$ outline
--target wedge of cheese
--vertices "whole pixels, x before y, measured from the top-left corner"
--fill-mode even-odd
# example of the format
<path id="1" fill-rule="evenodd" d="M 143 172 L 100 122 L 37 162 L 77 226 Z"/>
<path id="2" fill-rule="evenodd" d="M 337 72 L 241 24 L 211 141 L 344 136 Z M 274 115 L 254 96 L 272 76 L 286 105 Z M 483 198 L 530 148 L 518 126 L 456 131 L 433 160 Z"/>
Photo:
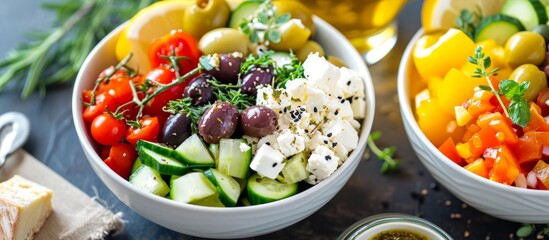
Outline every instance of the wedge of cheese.
<path id="1" fill-rule="evenodd" d="M 0 239 L 13 240 L 26 240 L 33 239 L 35 235 L 40 229 L 52 211 L 52 190 L 37 184 L 22 177 L 15 175 L 10 179 L 0 184 Z"/>

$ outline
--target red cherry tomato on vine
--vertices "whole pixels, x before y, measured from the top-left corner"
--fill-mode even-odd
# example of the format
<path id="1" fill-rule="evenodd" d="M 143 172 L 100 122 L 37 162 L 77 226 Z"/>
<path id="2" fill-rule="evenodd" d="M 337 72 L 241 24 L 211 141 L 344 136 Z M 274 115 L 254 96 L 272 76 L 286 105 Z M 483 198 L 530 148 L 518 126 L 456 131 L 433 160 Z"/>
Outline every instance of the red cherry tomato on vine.
<path id="1" fill-rule="evenodd" d="M 98 116 L 106 112 L 106 110 L 107 106 L 109 110 L 114 111 L 115 111 L 116 107 L 117 107 L 115 102 L 114 101 L 112 96 L 108 94 L 101 93 L 96 95 L 96 100 L 94 105 L 88 106 L 84 109 L 83 114 L 83 118 L 85 122 L 90 123 Z M 91 100 L 91 96 L 90 94 L 90 98 Z"/>
<path id="2" fill-rule="evenodd" d="M 200 58 L 200 53 L 197 42 L 191 35 L 180 30 L 177 31 L 172 31 L 168 34 L 161 37 L 153 41 L 149 47 L 148 51 L 149 59 L 151 66 L 155 68 L 163 64 L 171 65 L 170 62 L 163 58 L 163 56 L 170 56 L 173 54 L 178 57 L 185 57 L 189 59 L 179 60 L 179 71 L 182 75 L 197 67 L 199 56 Z M 172 53 L 172 47 L 175 52 L 176 53 Z"/>
<path id="3" fill-rule="evenodd" d="M 128 179 L 130 175 L 133 165 L 137 157 L 137 153 L 132 145 L 125 143 L 115 143 L 110 149 L 109 155 L 104 161 L 111 169 L 123 178 Z"/>
<path id="4" fill-rule="evenodd" d="M 148 114 L 154 116 L 160 116 L 165 120 L 170 114 L 163 111 L 164 106 L 166 106 L 170 100 L 176 100 L 182 98 L 183 93 L 188 81 L 183 82 L 183 83 L 176 85 L 161 93 L 148 102 L 145 106 L 144 111 Z M 146 74 L 146 78 L 162 84 L 168 84 L 175 80 L 176 76 L 173 70 L 165 65 L 161 65 Z"/>
<path id="5" fill-rule="evenodd" d="M 126 72 L 119 70 L 106 82 L 102 83 L 102 87 L 101 90 L 106 93 L 112 96 L 118 107 L 119 106 L 132 100 L 133 96 L 130 84 L 134 84 L 133 83 L 132 79 L 128 76 Z M 116 109 L 110 109 L 113 111 Z"/>
<path id="6" fill-rule="evenodd" d="M 126 125 L 123 120 L 119 120 L 107 113 L 103 113 L 95 118 L 92 122 L 90 127 L 92 136 L 94 140 L 103 145 L 112 145 L 121 141 L 125 134 L 126 130 Z"/>
<path id="7" fill-rule="evenodd" d="M 130 143 L 135 146 L 136 142 L 139 140 L 145 140 L 149 141 L 156 142 L 160 131 L 159 121 L 157 117 L 148 117 L 140 120 L 141 128 L 131 127 L 128 128 L 126 134 L 126 140 Z"/>

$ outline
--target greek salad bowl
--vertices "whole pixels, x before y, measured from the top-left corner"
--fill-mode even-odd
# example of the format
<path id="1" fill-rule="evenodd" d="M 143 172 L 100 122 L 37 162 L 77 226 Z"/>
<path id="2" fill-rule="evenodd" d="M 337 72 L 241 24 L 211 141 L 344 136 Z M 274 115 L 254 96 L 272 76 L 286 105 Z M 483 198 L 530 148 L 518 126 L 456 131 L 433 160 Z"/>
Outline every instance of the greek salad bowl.
<path id="1" fill-rule="evenodd" d="M 349 68 L 361 75 L 364 82 L 364 91 L 366 112 L 364 118 L 360 120 L 360 126 L 356 148 L 349 154 L 348 159 L 341 164 L 331 175 L 322 181 L 305 189 L 301 189 L 297 194 L 277 201 L 257 205 L 226 207 L 215 207 L 194 205 L 178 202 L 168 198 L 155 195 L 144 191 L 132 184 L 126 179 L 121 177 L 104 162 L 98 153 L 97 147 L 82 115 L 84 108 L 81 97 L 84 90 L 93 88 L 96 77 L 106 68 L 117 64 L 117 60 L 113 54 L 117 39 L 121 33 L 124 26 L 117 28 L 106 37 L 94 48 L 85 61 L 77 77 L 73 92 L 72 107 L 75 126 L 81 145 L 88 160 L 94 171 L 104 183 L 123 203 L 142 216 L 164 227 L 184 234 L 201 237 L 226 239 L 257 236 L 277 231 L 293 224 L 309 216 L 322 207 L 335 196 L 350 178 L 363 156 L 368 136 L 370 132 L 374 116 L 374 89 L 369 72 L 361 56 L 341 33 L 321 19 L 314 17 L 314 25 L 316 29 L 314 39 L 323 46 L 327 55 L 339 58 Z"/>
<path id="2" fill-rule="evenodd" d="M 410 42 L 405 51 L 400 64 L 398 75 L 398 95 L 403 124 L 410 142 L 419 159 L 433 177 L 458 198 L 478 210 L 495 217 L 515 222 L 532 223 L 549 223 L 549 191 L 545 190 L 533 189 L 529 186 L 517 187 L 517 183 L 503 184 L 478 175 L 457 164 L 439 150 L 439 145 L 435 146 L 421 129 L 417 119 L 415 106 L 419 106 L 413 99 L 425 86 L 419 78 L 413 57 L 414 46 L 424 34 L 423 30 L 419 30 Z"/>

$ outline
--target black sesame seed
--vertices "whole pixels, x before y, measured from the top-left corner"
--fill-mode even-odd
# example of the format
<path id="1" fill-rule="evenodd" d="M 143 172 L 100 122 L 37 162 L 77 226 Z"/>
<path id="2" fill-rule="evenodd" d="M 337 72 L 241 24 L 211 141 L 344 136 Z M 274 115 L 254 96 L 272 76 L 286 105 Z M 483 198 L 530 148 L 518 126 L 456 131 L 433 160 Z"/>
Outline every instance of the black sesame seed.
<path id="1" fill-rule="evenodd" d="M 332 148 L 336 147 L 337 146 L 337 142 L 333 142 L 332 144 Z"/>
<path id="2" fill-rule="evenodd" d="M 339 99 L 342 99 L 342 97 L 340 96 L 336 97 Z"/>
<path id="3" fill-rule="evenodd" d="M 335 110 L 334 114 L 337 115 L 338 115 L 339 111 L 338 113 L 338 110 Z"/>
<path id="4" fill-rule="evenodd" d="M 342 105 L 345 101 L 345 99 L 342 99 L 341 101 Z"/>
<path id="5" fill-rule="evenodd" d="M 317 107 L 313 107 L 315 108 L 313 109 L 315 113 L 318 111 Z"/>
<path id="6" fill-rule="evenodd" d="M 305 133 L 309 133 L 309 130 L 307 129 L 304 130 Z"/>
<path id="7" fill-rule="evenodd" d="M 327 134 L 327 137 L 331 137 L 332 135 L 331 131 L 330 133 Z"/>
<path id="8" fill-rule="evenodd" d="M 326 155 L 325 158 L 327 160 L 331 160 L 331 156 L 330 155 Z"/>
<path id="9" fill-rule="evenodd" d="M 347 83 L 348 87 L 351 83 L 351 81 L 348 81 Z"/>
<path id="10" fill-rule="evenodd" d="M 326 140 L 322 141 L 326 144 L 328 144 L 328 141 Z"/>
<path id="11" fill-rule="evenodd" d="M 304 107 L 300 107 L 301 112 L 302 111 L 305 111 L 305 108 Z"/>
<path id="12" fill-rule="evenodd" d="M 272 164 L 273 169 L 275 167 L 276 167 L 278 163 L 276 162 Z"/>
<path id="13" fill-rule="evenodd" d="M 271 146 L 271 143 L 269 142 L 264 143 L 269 146 Z"/>

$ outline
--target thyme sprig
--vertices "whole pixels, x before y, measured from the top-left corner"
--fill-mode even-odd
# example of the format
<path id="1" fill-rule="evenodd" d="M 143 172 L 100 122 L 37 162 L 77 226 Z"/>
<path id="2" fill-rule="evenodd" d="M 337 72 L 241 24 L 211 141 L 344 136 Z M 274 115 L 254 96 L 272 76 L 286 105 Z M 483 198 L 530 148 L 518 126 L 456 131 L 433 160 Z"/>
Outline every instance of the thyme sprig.
<path id="1" fill-rule="evenodd" d="M 520 84 L 512 80 L 501 80 L 498 86 L 499 90 L 496 92 L 490 77 L 499 71 L 497 67 L 491 70 L 487 70 L 491 67 L 491 58 L 485 55 L 480 45 L 475 50 L 474 56 L 470 56 L 467 60 L 471 63 L 477 65 L 471 77 L 477 78 L 484 77 L 489 85 L 480 85 L 479 88 L 483 90 L 493 92 L 506 117 L 510 119 L 513 123 L 523 127 L 527 125 L 531 118 L 529 110 L 528 102 L 524 99 L 524 95 L 530 84 L 528 81 L 524 82 Z M 505 105 L 501 97 L 502 95 L 511 100 L 508 109 Z"/>
<path id="2" fill-rule="evenodd" d="M 5 59 L 0 62 L 0 91 L 4 90 L 10 84 L 20 84 L 22 88 L 21 96 L 24 100 L 29 97 L 31 93 L 38 89 L 41 95 L 45 95 L 47 85 L 64 83 L 73 80 L 86 57 L 95 44 L 123 21 L 128 19 L 143 7 L 151 4 L 153 0 L 136 1 L 126 0 L 120 0 L 115 2 L 99 0 L 90 0 L 80 1 L 67 0 L 57 3 L 48 3 L 43 5 L 44 8 L 55 13 L 54 27 L 43 31 L 30 34 L 30 42 L 22 45 L 11 51 Z"/>
<path id="3" fill-rule="evenodd" d="M 270 0 L 266 0 L 261 3 L 256 12 L 252 14 L 247 18 L 242 21 L 239 25 L 239 29 L 245 34 L 249 36 L 249 38 L 252 43 L 256 43 L 263 44 L 268 46 L 270 42 L 277 43 L 281 41 L 281 32 L 279 28 L 283 24 L 287 22 L 291 19 L 291 15 L 288 13 L 276 16 L 274 8 Z"/>
<path id="4" fill-rule="evenodd" d="M 398 159 L 394 159 L 393 157 L 396 151 L 396 147 L 393 146 L 381 149 L 374 143 L 381 137 L 381 131 L 375 131 L 369 135 L 367 142 L 370 149 L 379 159 L 384 161 L 380 169 L 380 173 L 387 173 L 392 172 L 397 170 L 400 164 Z"/>
<path id="5" fill-rule="evenodd" d="M 277 66 L 275 69 L 276 76 L 275 80 L 275 84 L 277 88 L 285 88 L 286 83 L 287 81 L 299 78 L 303 78 L 305 77 L 304 70 L 302 63 L 297 58 L 293 52 L 290 52 L 290 59 L 291 57 L 290 63 L 282 65 L 283 66 Z"/>

